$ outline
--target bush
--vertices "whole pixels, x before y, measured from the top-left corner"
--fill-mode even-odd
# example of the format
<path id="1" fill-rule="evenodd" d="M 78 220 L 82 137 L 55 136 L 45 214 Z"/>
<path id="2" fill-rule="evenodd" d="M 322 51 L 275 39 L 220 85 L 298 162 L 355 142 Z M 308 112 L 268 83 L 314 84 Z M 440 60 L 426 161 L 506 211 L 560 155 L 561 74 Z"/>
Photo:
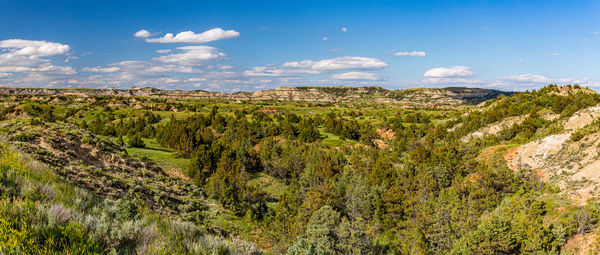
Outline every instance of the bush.
<path id="1" fill-rule="evenodd" d="M 572 134 L 570 138 L 570 139 L 572 142 L 576 142 L 580 140 L 584 137 L 584 133 L 580 130 L 578 131 L 577 131 L 573 133 Z"/>
<path id="2" fill-rule="evenodd" d="M 130 147 L 139 148 L 145 148 L 145 144 L 144 142 L 139 135 L 135 134 L 137 135 L 135 135 L 129 139 L 128 144 Z"/>
<path id="3" fill-rule="evenodd" d="M 30 142 L 37 138 L 37 135 L 32 133 L 27 132 L 23 132 L 18 134 L 14 137 L 15 140 L 23 142 Z"/>

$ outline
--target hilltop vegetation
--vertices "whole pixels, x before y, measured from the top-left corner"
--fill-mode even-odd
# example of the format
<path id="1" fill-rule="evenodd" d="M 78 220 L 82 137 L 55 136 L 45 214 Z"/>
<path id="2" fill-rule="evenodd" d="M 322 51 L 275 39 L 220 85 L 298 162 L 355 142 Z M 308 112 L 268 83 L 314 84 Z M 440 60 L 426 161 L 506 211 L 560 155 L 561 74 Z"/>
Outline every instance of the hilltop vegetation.
<path id="1" fill-rule="evenodd" d="M 371 103 L 375 102 L 398 105 L 406 107 L 452 107 L 467 104 L 474 104 L 503 95 L 510 95 L 514 93 L 495 90 L 472 88 L 424 88 L 400 90 L 389 90 L 379 87 L 282 87 L 274 89 L 252 92 L 243 92 L 227 93 L 198 90 L 193 91 L 169 90 L 161 90 L 154 88 L 131 88 L 126 90 L 112 89 L 107 90 L 101 89 L 34 89 L 0 88 L 0 94 L 14 95 L 45 96 L 51 95 L 55 96 L 104 97 L 110 96 L 125 97 L 175 98 L 182 99 L 223 99 L 235 102 L 275 102 L 288 101 L 334 103 Z"/>
<path id="2" fill-rule="evenodd" d="M 0 129 L 5 145 L 2 150 L 6 158 L 21 154 L 40 163 L 28 163 L 14 159 L 15 164 L 2 166 L 3 176 L 0 233 L 23 233 L 25 242 L 18 242 L 10 235 L 0 236 L 0 244 L 11 245 L 12 249 L 48 250 L 59 253 L 87 251 L 101 253 L 161 253 L 172 247 L 171 253 L 368 254 L 513 254 L 520 253 L 557 254 L 576 251 L 570 247 L 597 247 L 600 204 L 593 193 L 583 201 L 574 201 L 569 189 L 573 180 L 560 177 L 548 177 L 529 165 L 515 163 L 514 151 L 555 135 L 568 136 L 559 147 L 575 145 L 585 150 L 567 149 L 571 158 L 597 149 L 600 139 L 596 110 L 591 109 L 600 102 L 600 96 L 592 91 L 575 86 L 551 85 L 539 90 L 514 94 L 460 88 L 389 91 L 379 88 L 296 88 L 298 92 L 325 93 L 336 98 L 350 98 L 362 89 L 364 95 L 397 100 L 390 104 L 375 100 L 354 100 L 337 102 L 273 101 L 238 103 L 222 99 L 210 99 L 61 95 L 5 95 L 2 99 Z M 597 152 L 578 165 L 571 174 L 596 163 Z M 541 151 L 546 160 L 563 160 L 567 152 L 554 154 Z M 67 192 L 49 191 L 44 185 L 73 191 Z M 87 222 L 88 217 L 103 223 L 102 228 Z M 581 236 L 590 237 L 586 243 L 573 243 Z M 70 212 L 58 221 L 48 219 L 64 214 L 65 209 Z M 407 105 L 399 102 L 419 99 L 424 101 Z"/>

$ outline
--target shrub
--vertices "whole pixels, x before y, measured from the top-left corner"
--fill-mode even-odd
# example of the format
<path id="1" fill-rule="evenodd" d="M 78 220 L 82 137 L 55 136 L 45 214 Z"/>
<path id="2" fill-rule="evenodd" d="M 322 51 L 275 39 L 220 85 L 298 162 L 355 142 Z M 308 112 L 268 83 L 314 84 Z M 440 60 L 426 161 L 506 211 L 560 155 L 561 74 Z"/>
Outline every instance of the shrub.
<path id="1" fill-rule="evenodd" d="M 584 136 L 584 132 L 581 131 L 577 131 L 573 133 L 572 134 L 570 138 L 571 141 L 574 142 L 581 140 Z"/>
<path id="2" fill-rule="evenodd" d="M 135 135 L 129 139 L 128 144 L 130 146 L 136 148 L 145 148 L 145 144 L 144 142 L 139 135 L 135 134 L 137 135 Z"/>
<path id="3" fill-rule="evenodd" d="M 30 142 L 36 139 L 37 137 L 37 135 L 33 133 L 25 132 L 24 132 L 17 134 L 14 138 L 15 140 L 23 142 Z"/>

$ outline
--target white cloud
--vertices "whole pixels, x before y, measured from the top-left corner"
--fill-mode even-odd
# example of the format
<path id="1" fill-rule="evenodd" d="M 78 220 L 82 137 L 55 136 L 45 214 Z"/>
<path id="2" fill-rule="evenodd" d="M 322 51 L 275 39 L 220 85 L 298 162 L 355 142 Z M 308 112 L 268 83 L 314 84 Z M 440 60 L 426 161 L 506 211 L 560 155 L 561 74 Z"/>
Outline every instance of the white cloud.
<path id="1" fill-rule="evenodd" d="M 346 50 L 343 49 L 339 49 L 335 48 L 330 50 L 333 52 L 343 52 Z"/>
<path id="2" fill-rule="evenodd" d="M 80 58 L 76 56 L 67 56 L 67 57 L 64 62 L 67 63 L 71 61 L 69 60 L 76 60 Z"/>
<path id="3" fill-rule="evenodd" d="M 147 38 L 151 36 L 151 33 L 148 31 L 143 29 L 138 31 L 134 34 L 135 37 L 140 38 Z"/>
<path id="4" fill-rule="evenodd" d="M 0 66 L 0 72 L 21 72 L 44 73 L 52 73 L 58 75 L 71 75 L 76 74 L 75 70 L 69 66 L 55 66 L 49 63 L 46 63 L 36 67 L 16 66 Z"/>
<path id="5" fill-rule="evenodd" d="M 109 66 L 116 66 L 121 68 L 121 72 L 126 74 L 130 74 L 138 76 L 142 76 L 151 74 L 162 73 L 202 73 L 202 71 L 193 67 L 170 64 L 165 65 L 158 63 L 149 62 L 143 61 L 123 61 L 121 62 L 113 63 Z"/>
<path id="6" fill-rule="evenodd" d="M 542 75 L 528 74 L 523 74 L 519 75 L 505 77 L 501 79 L 507 81 L 519 82 L 540 83 L 550 83 L 551 81 L 550 79 Z"/>
<path id="7" fill-rule="evenodd" d="M 466 78 L 452 77 L 448 77 L 440 78 L 433 77 L 429 78 L 426 78 L 419 82 L 419 86 L 423 85 L 446 86 L 459 86 L 464 87 L 462 86 L 472 87 L 483 86 L 487 84 L 487 82 L 485 81 Z"/>
<path id="8" fill-rule="evenodd" d="M 269 77 L 282 76 L 293 76 L 311 74 L 318 74 L 331 71 L 352 70 L 375 70 L 384 68 L 388 66 L 388 64 L 376 58 L 358 57 L 349 56 L 330 59 L 318 60 L 320 61 L 308 60 L 287 62 L 279 66 L 272 65 L 255 67 L 242 73 L 246 76 L 265 76 Z"/>
<path id="9" fill-rule="evenodd" d="M 435 68 L 428 70 L 424 75 L 424 77 L 429 78 L 442 78 L 463 77 L 471 77 L 476 75 L 476 73 L 472 71 L 471 72 L 471 67 L 465 66 L 450 66 L 452 67 L 444 68 L 446 67 Z"/>
<path id="10" fill-rule="evenodd" d="M 218 68 L 222 70 L 227 70 L 232 69 L 235 67 L 228 65 L 219 65 Z"/>
<path id="11" fill-rule="evenodd" d="M 53 42 L 16 39 L 0 40 L 0 73 L 4 73 L 2 76 L 5 82 L 11 84 L 11 86 L 19 86 L 23 85 L 30 86 L 34 86 L 45 85 L 55 79 L 59 79 L 75 75 L 76 71 L 71 66 L 56 66 L 52 64 L 50 59 L 44 58 L 59 55 L 69 55 L 70 45 Z M 69 56 L 67 60 L 74 59 Z"/>
<path id="12" fill-rule="evenodd" d="M 535 89 L 543 87 L 549 84 L 556 84 L 560 85 L 573 84 L 577 84 L 597 89 L 600 88 L 600 82 L 592 80 L 586 77 L 580 78 L 550 78 L 546 76 L 537 74 L 522 74 L 520 75 L 515 75 L 501 78 L 491 82 L 484 85 L 487 87 L 498 88 L 510 90 L 514 90 L 521 91 L 531 89 Z"/>
<path id="13" fill-rule="evenodd" d="M 83 71 L 94 72 L 110 73 L 119 71 L 122 68 L 114 66 L 112 67 L 91 67 L 93 68 L 87 67 L 83 68 Z"/>
<path id="14" fill-rule="evenodd" d="M 207 81 L 207 79 L 203 77 L 191 77 L 193 78 L 188 78 L 187 81 L 190 82 L 200 82 Z"/>
<path id="15" fill-rule="evenodd" d="M 346 32 L 349 30 L 345 27 L 342 27 L 341 30 L 342 32 Z"/>
<path id="16" fill-rule="evenodd" d="M 162 54 L 170 53 L 172 50 L 170 49 L 164 49 L 162 50 L 158 50 L 155 52 Z"/>
<path id="17" fill-rule="evenodd" d="M 395 56 L 408 56 L 423 57 L 427 56 L 426 52 L 418 51 L 413 51 L 411 52 L 399 52 L 392 54 Z"/>
<path id="18" fill-rule="evenodd" d="M 324 41 L 331 40 L 326 36 L 325 36 L 321 39 Z"/>
<path id="19" fill-rule="evenodd" d="M 340 80 L 363 80 L 378 81 L 385 80 L 385 78 L 383 75 L 371 73 L 357 72 L 348 72 L 346 73 L 338 74 L 331 76 L 331 79 Z"/>
<path id="20" fill-rule="evenodd" d="M 201 33 L 197 34 L 192 31 L 187 31 L 181 32 L 176 35 L 169 33 L 165 34 L 163 37 L 155 38 L 146 38 L 146 42 L 161 43 L 204 43 L 208 42 L 236 37 L 237 37 L 241 34 L 234 30 L 224 30 L 220 28 L 214 28 Z"/>
<path id="21" fill-rule="evenodd" d="M 598 86 L 599 84 L 598 82 L 594 82 L 586 77 L 582 78 L 550 78 L 543 75 L 533 74 L 522 74 L 512 76 L 504 77 L 495 82 L 497 84 L 511 84 L 517 83 L 522 85 L 525 84 L 534 85 L 532 86 L 540 85 L 557 84 L 561 85 L 570 84 L 576 84 L 588 86 Z"/>
<path id="22" fill-rule="evenodd" d="M 6 40 L 0 41 L 0 48 L 8 49 L 9 53 L 8 54 L 25 56 L 38 57 L 43 57 L 57 55 L 61 55 L 65 54 L 70 50 L 70 46 L 68 45 L 58 43 L 43 41 L 37 41 L 17 39 L 10 39 Z"/>
<path id="23" fill-rule="evenodd" d="M 360 57 L 346 56 L 348 57 L 341 57 L 330 59 L 326 59 L 318 61 L 308 60 L 301 61 L 297 62 L 287 62 L 282 65 L 283 67 L 287 67 L 303 69 L 308 69 L 321 71 L 344 70 L 352 69 L 367 70 L 380 69 L 384 68 L 388 66 L 388 64 L 376 58 Z"/>
<path id="24" fill-rule="evenodd" d="M 207 46 L 187 46 L 183 47 L 178 47 L 177 49 L 185 51 L 183 53 L 179 53 L 162 56 L 152 59 L 164 63 L 174 63 L 182 65 L 194 65 L 200 62 L 210 60 L 220 59 L 225 57 L 225 53 L 218 52 L 218 48 Z"/>
<path id="25" fill-rule="evenodd" d="M 294 76 L 302 74 L 318 74 L 322 72 L 314 70 L 298 69 L 292 69 L 276 68 L 272 66 L 260 66 L 258 67 L 254 67 L 249 70 L 244 71 L 242 75 L 249 76 L 262 76 L 269 77 L 290 76 Z"/>
<path id="26" fill-rule="evenodd" d="M 545 56 L 560 56 L 560 54 L 558 53 L 548 53 L 550 54 L 545 54 Z"/>
<path id="27" fill-rule="evenodd" d="M 85 71 L 99 73 L 88 77 L 77 77 L 78 85 L 89 87 L 128 87 L 132 85 L 141 86 L 152 86 L 164 89 L 182 89 L 189 88 L 190 84 L 186 77 L 187 76 L 197 77 L 204 72 L 196 67 L 173 64 L 166 64 L 156 61 L 123 61 L 110 64 L 106 66 L 90 67 L 82 69 Z"/>
<path id="28" fill-rule="evenodd" d="M 36 41 L 16 39 L 11 39 L 0 41 L 0 48 L 6 48 L 11 53 L 9 54 L 18 55 L 41 57 L 66 54 L 70 48 L 68 45 L 58 43 L 43 41 Z"/>

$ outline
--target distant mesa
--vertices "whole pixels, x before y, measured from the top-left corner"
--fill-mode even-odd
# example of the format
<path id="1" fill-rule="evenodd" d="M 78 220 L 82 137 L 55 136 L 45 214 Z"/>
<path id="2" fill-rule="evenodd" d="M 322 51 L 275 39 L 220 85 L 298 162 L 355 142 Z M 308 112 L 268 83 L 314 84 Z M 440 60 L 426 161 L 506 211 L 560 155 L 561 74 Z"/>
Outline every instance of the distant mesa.
<path id="1" fill-rule="evenodd" d="M 398 104 L 407 107 L 449 107 L 461 105 L 474 105 L 502 95 L 510 96 L 516 93 L 490 89 L 457 87 L 439 88 L 417 88 L 397 90 L 389 90 L 378 86 L 358 87 L 341 86 L 319 87 L 282 87 L 275 89 L 264 90 L 253 92 L 238 92 L 230 93 L 199 90 L 190 91 L 176 90 L 163 90 L 152 87 L 140 88 L 133 86 L 128 89 L 92 89 L 70 88 L 61 89 L 47 88 L 0 88 L 0 94 L 9 95 L 30 95 L 79 96 L 96 96 L 139 97 L 172 98 L 207 99 L 222 99 L 240 102 L 265 101 L 291 101 L 333 103 L 361 102 L 371 103 Z"/>

